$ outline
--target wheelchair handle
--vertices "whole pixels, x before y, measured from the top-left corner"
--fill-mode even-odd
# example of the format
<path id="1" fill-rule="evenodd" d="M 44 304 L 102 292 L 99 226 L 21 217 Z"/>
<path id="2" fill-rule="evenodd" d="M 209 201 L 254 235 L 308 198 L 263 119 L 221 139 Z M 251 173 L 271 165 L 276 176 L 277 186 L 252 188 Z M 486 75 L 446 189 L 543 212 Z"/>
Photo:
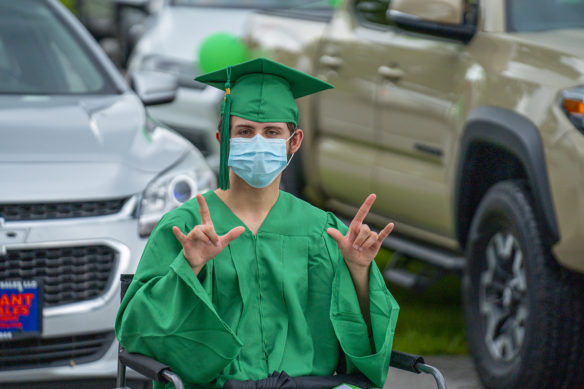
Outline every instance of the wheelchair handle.
<path id="1" fill-rule="evenodd" d="M 182 381 L 178 375 L 171 371 L 167 369 L 166 369 L 161 372 L 161 373 L 164 378 L 169 382 L 173 383 L 175 387 L 175 389 L 184 389 L 184 386 Z"/>
<path id="2" fill-rule="evenodd" d="M 428 374 L 431 374 L 434 378 L 436 382 L 438 389 L 446 389 L 446 384 L 443 376 L 440 371 L 436 368 L 430 365 L 428 365 L 424 363 L 417 363 L 417 368 L 421 371 Z"/>
<path id="3" fill-rule="evenodd" d="M 164 373 L 170 371 L 170 367 L 151 358 L 142 354 L 130 353 L 126 350 L 122 348 L 119 352 L 119 359 L 122 364 L 131 368 L 138 372 L 144 376 L 159 383 L 167 383 L 166 378 Z"/>
<path id="4" fill-rule="evenodd" d="M 443 376 L 439 370 L 432 366 L 425 363 L 423 357 L 402 352 L 396 351 L 392 351 L 390 362 L 390 366 L 403 370 L 412 372 L 417 374 L 424 373 L 431 374 L 435 379 L 438 389 L 446 389 L 446 384 Z"/>

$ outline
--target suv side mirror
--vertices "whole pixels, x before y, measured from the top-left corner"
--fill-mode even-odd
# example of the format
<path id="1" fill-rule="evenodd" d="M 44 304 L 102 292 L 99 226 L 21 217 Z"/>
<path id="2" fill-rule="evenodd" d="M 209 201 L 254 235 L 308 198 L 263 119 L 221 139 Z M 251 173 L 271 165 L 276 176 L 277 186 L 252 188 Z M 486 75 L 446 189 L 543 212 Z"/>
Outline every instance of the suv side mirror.
<path id="1" fill-rule="evenodd" d="M 149 13 L 149 5 L 150 1 L 148 0 L 115 0 L 116 7 L 119 9 L 124 8 L 133 8 L 142 11 L 147 14 Z"/>
<path id="2" fill-rule="evenodd" d="M 476 5 L 470 4 L 468 0 L 396 0 L 391 2 L 390 7 L 387 12 L 388 19 L 404 30 L 427 34 L 460 41 L 466 43 L 470 41 L 476 32 Z"/>
<path id="3" fill-rule="evenodd" d="M 151 71 L 140 71 L 132 74 L 130 82 L 132 87 L 145 106 L 169 103 L 175 99 L 178 86 L 178 80 L 176 76 L 166 73 Z"/>

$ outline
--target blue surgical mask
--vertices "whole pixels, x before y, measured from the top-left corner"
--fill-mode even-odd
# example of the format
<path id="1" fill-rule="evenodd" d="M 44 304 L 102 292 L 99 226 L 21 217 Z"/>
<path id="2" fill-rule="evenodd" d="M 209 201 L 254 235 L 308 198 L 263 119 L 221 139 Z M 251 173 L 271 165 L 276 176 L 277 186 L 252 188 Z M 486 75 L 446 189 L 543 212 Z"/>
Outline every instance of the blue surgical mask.
<path id="1" fill-rule="evenodd" d="M 251 186 L 255 188 L 263 188 L 271 184 L 278 175 L 285 169 L 288 164 L 286 148 L 287 141 L 296 134 L 292 134 L 288 139 L 267 139 L 259 134 L 251 138 L 230 138 L 230 151 L 228 164 L 236 174 L 244 180 Z"/>

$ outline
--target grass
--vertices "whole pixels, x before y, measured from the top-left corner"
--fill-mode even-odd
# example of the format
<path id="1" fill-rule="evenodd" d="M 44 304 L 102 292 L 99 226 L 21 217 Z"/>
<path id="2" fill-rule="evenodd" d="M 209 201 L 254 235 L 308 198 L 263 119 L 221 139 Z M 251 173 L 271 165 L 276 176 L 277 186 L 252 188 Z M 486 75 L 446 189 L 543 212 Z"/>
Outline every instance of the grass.
<path id="1" fill-rule="evenodd" d="M 75 5 L 75 1 L 73 0 L 61 0 L 61 3 L 67 7 L 72 13 L 75 13 L 76 9 Z"/>
<path id="2" fill-rule="evenodd" d="M 441 354 L 455 355 L 468 353 L 467 345 L 465 336 L 464 321 L 461 303 L 460 281 L 457 276 L 453 275 L 444 278 L 423 292 L 419 293 L 408 290 L 396 285 L 388 284 L 389 289 L 400 305 L 400 311 L 394 339 L 394 349 L 414 354 L 424 355 Z M 380 252 L 376 261 L 381 269 L 391 255 L 389 251 Z"/>

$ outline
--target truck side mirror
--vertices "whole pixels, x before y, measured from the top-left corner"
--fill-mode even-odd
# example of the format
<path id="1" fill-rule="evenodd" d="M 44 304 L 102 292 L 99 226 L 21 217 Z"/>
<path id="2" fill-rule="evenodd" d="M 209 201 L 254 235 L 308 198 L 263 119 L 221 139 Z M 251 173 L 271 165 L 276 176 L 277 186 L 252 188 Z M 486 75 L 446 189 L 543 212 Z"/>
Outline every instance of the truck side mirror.
<path id="1" fill-rule="evenodd" d="M 170 103 L 175 99 L 178 87 L 178 80 L 176 76 L 171 74 L 153 71 L 140 71 L 132 74 L 130 82 L 132 88 L 146 106 Z"/>
<path id="2" fill-rule="evenodd" d="M 472 39 L 476 30 L 476 25 L 473 12 L 476 11 L 476 5 L 470 3 L 469 0 L 396 0 L 391 2 L 390 6 L 387 12 L 388 19 L 404 30 L 433 35 L 450 39 L 458 40 L 466 43 Z"/>

